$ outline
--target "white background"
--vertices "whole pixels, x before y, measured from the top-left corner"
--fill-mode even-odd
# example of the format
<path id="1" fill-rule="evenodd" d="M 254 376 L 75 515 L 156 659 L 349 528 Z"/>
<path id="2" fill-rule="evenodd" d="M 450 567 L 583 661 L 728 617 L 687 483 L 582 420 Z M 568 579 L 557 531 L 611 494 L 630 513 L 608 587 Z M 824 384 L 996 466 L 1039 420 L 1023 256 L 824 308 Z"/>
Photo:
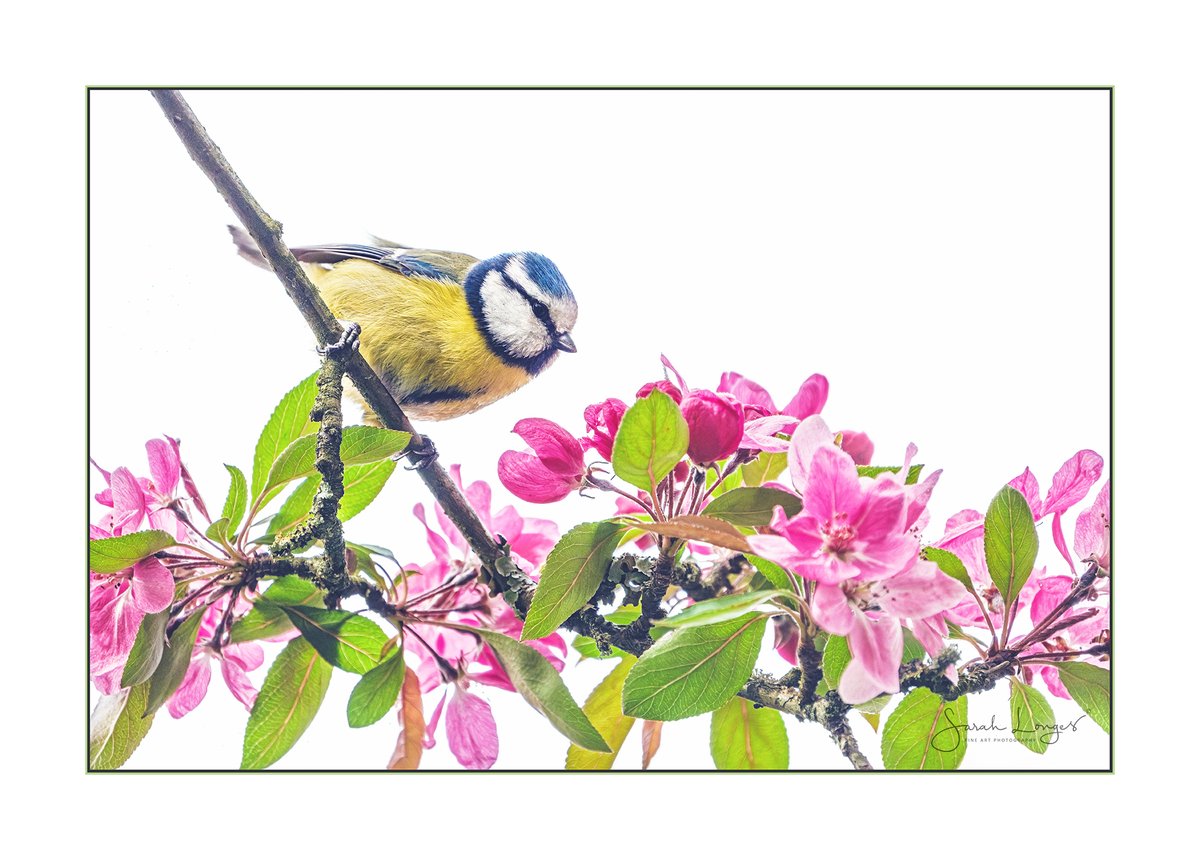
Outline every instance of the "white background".
<path id="1" fill-rule="evenodd" d="M 932 783 L 904 778 L 814 784 L 810 779 L 725 778 L 721 791 L 752 799 L 763 822 L 793 816 L 815 789 L 823 826 L 805 830 L 804 843 L 845 848 L 865 832 L 887 845 L 892 824 L 911 830 L 913 797 L 931 811 L 930 827 L 951 837 L 961 814 L 1000 816 L 1033 796 L 1039 803 L 1019 818 L 1022 837 L 1079 848 L 1111 839 L 1114 827 L 1146 821 L 1144 803 L 1155 797 L 1155 821 L 1175 822 L 1179 796 L 1158 793 L 1146 780 L 1193 766 L 1188 727 L 1165 739 L 1159 727 L 1187 713 L 1194 696 L 1180 681 L 1169 610 L 1187 594 L 1172 587 L 1181 533 L 1172 503 L 1190 450 L 1185 432 L 1188 408 L 1172 385 L 1186 382 L 1194 303 L 1196 213 L 1195 116 L 1183 109 L 1196 76 L 1188 65 L 1191 12 L 1185 4 L 1154 2 L 1128 13 L 1116 3 L 1013 4 L 1002 13 L 934 2 L 920 9 L 865 3 L 848 12 L 757 4 L 735 17 L 699 4 L 639 11 L 635 24 L 618 2 L 584 20 L 546 7 L 530 17 L 476 7 L 447 23 L 431 11 L 387 7 L 366 27 L 338 28 L 316 9 L 295 8 L 285 37 L 276 18 L 257 17 L 243 6 L 224 16 L 212 4 L 185 24 L 183 39 L 160 16 L 115 14 L 110 6 L 51 23 L 18 12 L 11 58 L 23 63 L 10 109 L 14 200 L 6 216 L 14 240 L 13 271 L 17 356 L 30 364 L 31 455 L 18 463 L 6 509 L 28 541 L 16 550 L 22 581 L 47 583 L 44 605 L 76 606 L 73 630 L 85 629 L 73 573 L 84 565 L 49 562 L 46 552 L 76 522 L 79 471 L 69 456 L 56 468 L 57 452 L 79 451 L 84 417 L 82 390 L 84 311 L 70 286 L 83 271 L 79 248 L 83 82 L 332 82 L 1111 83 L 1117 85 L 1117 288 L 1119 471 L 1116 518 L 1132 573 L 1119 601 L 1124 663 L 1131 671 L 1116 700 L 1122 717 L 1116 779 L 970 779 L 957 783 L 950 805 Z M 363 778 L 303 778 L 255 783 L 176 777 L 123 779 L 113 784 L 80 775 L 85 733 L 79 691 L 84 635 L 48 638 L 33 613 L 24 613 L 4 632 L 15 653 L 38 655 L 13 663 L 5 733 L 14 740 L 10 771 L 24 780 L 16 815 L 31 836 L 65 848 L 87 839 L 97 857 L 127 850 L 132 838 L 166 840 L 184 857 L 195 852 L 177 836 L 205 807 L 192 788 L 203 785 L 206 797 L 271 791 L 234 820 L 225 815 L 219 833 L 246 848 L 289 838 L 258 826 L 258 811 L 350 792 L 370 803 L 387 784 Z M 517 828 L 486 828 L 488 844 L 511 840 L 538 822 L 575 819 L 583 795 L 602 805 L 611 793 L 648 798 L 650 814 L 621 816 L 624 835 L 651 833 L 666 819 L 677 846 L 701 839 L 710 851 L 745 844 L 739 829 L 716 831 L 696 823 L 695 803 L 711 809 L 714 784 L 700 778 L 583 777 L 566 787 L 550 778 L 506 777 L 502 783 L 435 776 L 396 790 L 388 805 L 418 814 L 399 814 L 396 828 L 410 844 L 471 844 L 457 822 L 496 787 L 521 800 Z M 311 212 L 289 211 L 232 148 L 233 143 L 198 95 L 192 101 L 270 210 L 304 241 L 346 238 L 342 229 L 386 229 L 364 210 L 335 225 L 329 202 Z M 945 456 L 932 421 L 906 406 L 905 429 L 933 464 L 995 468 L 982 482 L 990 489 L 1027 460 L 1041 476 L 1068 454 L 1033 445 L 1008 468 L 997 458 L 958 460 Z M 872 432 L 887 452 L 880 415 L 849 412 L 881 402 L 848 377 L 848 365 L 804 361 L 801 374 L 818 368 L 832 377 L 831 415 Z M 451 232 L 411 234 L 405 221 L 395 235 L 485 253 L 505 246 L 500 237 L 469 243 L 460 219 Z M 1042 370 L 1061 379 L 1062 400 L 1087 408 L 1076 387 L 1096 355 L 1081 344 L 1072 364 Z M 588 294 L 563 245 L 522 231 L 512 243 L 535 242 L 560 263 L 585 303 Z M 710 383 L 722 365 L 668 350 L 695 384 Z M 914 370 L 910 385 L 942 393 L 951 361 Z M 345 845 L 345 827 L 305 827 L 308 847 Z M 186 208 L 207 206 L 222 223 L 226 216 L 196 172 Z M 122 247 L 156 221 L 183 218 L 175 209 L 140 212 Z M 169 233 L 173 246 L 190 257 L 200 236 L 181 227 Z M 972 502 L 951 489 L 952 469 L 935 495 L 935 505 Z M 568 366 L 565 360 L 510 403 L 547 389 Z M 740 367 L 786 397 L 782 378 L 750 364 Z M 141 454 L 128 443 L 109 452 L 113 462 Z M 45 339 L 47 320 L 59 320 L 66 337 Z M 29 71 L 45 69 L 47 55 L 57 60 L 35 87 Z M 178 327 L 158 336 L 164 349 L 180 338 Z M 598 304 L 584 304 L 581 338 Z M 600 838 L 579 853 L 598 853 L 612 842 Z M 629 246 L 610 226 L 605 245 Z M 395 147 L 403 168 L 412 135 Z M 1086 823 L 1100 811 L 1112 828 Z M 318 117 L 307 117 L 303 132 L 319 128 Z M 1029 352 L 1047 345 L 1027 336 Z M 654 363 L 651 346 L 638 366 Z"/>
<path id="2" fill-rule="evenodd" d="M 193 92 L 188 101 L 251 189 L 297 244 L 361 239 L 368 231 L 424 247 L 465 249 L 480 256 L 531 247 L 555 258 L 579 296 L 578 355 L 567 355 L 527 388 L 494 407 L 430 430 L 446 463 L 461 462 L 466 476 L 495 482 L 497 456 L 520 442 L 507 431 L 524 415 L 550 417 L 583 434 L 582 407 L 612 395 L 628 400 L 642 382 L 661 376 L 657 355 L 663 350 L 693 386 L 715 387 L 721 370 L 736 369 L 767 385 L 781 406 L 813 370 L 830 377 L 832 395 L 824 413 L 833 426 L 868 430 L 877 445 L 876 462 L 899 463 L 908 440 L 920 444 L 920 461 L 947 471 L 934 496 L 934 523 L 964 507 L 983 509 L 997 488 L 1029 464 L 1045 485 L 1062 461 L 1083 446 L 1108 454 L 1108 93 L 1104 91 L 288 91 Z M 223 227 L 229 216 L 145 91 L 100 91 L 91 95 L 91 452 L 109 470 L 121 462 L 145 473 L 141 443 L 158 432 L 176 436 L 210 507 L 218 509 L 228 482 L 222 461 L 249 468 L 254 439 L 278 397 L 314 367 L 311 337 L 275 279 L 238 259 Z M 245 714 L 218 683 L 185 721 L 159 720 L 129 767 L 237 767 Z M 344 726 L 344 702 L 355 677 L 338 675 L 317 723 L 280 766 L 370 769 L 385 764 L 397 733 L 394 718 L 354 732 Z M 352 539 L 389 546 L 416 565 L 431 557 L 409 509 L 427 496 L 415 476 L 400 474 L 369 511 L 347 528 Z M 566 744 L 517 697 L 487 693 L 500 714 L 501 768 L 560 768 Z M 973 744 L 965 767 L 1107 767 L 1107 737 L 1091 723 L 1038 757 L 1013 744 Z M 660 767 L 710 768 L 704 717 L 665 729 Z M 796 727 L 793 767 L 839 767 L 840 755 L 816 727 Z M 553 516 L 565 528 L 612 513 L 610 498 L 523 512 Z M 608 666 L 566 673 L 581 701 Z M 377 117 L 369 138 L 334 118 Z M 426 764 L 455 766 L 441 742 Z M 1045 524 L 1043 563 L 1058 564 Z M 631 742 L 621 763 L 637 767 L 639 745 Z M 1057 708 L 1064 723 L 1080 713 L 1066 701 Z M 285 129 L 299 120 L 310 132 L 290 139 Z M 990 706 L 1009 724 L 1003 697 Z M 855 725 L 869 748 L 872 731 Z"/>

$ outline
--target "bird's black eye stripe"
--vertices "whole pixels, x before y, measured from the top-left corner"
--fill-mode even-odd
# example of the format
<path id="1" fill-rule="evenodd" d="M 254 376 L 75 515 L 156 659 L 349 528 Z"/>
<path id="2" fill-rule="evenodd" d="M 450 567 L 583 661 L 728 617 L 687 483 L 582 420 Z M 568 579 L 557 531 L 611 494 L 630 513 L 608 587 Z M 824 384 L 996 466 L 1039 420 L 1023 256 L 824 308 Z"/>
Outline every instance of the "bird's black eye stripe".
<path id="1" fill-rule="evenodd" d="M 507 286 L 522 295 L 529 303 L 535 315 L 552 335 L 556 333 L 556 328 L 551 318 L 549 309 L 545 303 L 532 296 L 501 269 L 501 274 Z"/>

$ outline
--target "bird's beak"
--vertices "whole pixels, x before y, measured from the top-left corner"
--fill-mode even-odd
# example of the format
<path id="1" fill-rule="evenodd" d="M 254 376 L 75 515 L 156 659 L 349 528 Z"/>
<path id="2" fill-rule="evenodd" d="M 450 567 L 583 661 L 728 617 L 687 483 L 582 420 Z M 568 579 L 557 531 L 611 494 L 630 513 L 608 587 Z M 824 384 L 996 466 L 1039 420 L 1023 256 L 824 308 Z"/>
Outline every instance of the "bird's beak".
<path id="1" fill-rule="evenodd" d="M 564 333 L 557 336 L 555 340 L 555 345 L 558 350 L 570 353 L 575 353 L 577 348 L 573 340 L 568 333 Z"/>

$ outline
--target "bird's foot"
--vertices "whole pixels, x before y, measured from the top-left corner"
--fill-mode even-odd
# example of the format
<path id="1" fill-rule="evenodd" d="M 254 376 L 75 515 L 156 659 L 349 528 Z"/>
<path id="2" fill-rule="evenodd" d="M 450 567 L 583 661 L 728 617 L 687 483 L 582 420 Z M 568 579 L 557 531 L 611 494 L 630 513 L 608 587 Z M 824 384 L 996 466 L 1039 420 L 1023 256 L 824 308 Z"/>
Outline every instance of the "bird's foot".
<path id="1" fill-rule="evenodd" d="M 337 341 L 322 347 L 318 347 L 317 351 L 322 357 L 337 360 L 345 359 L 348 355 L 358 351 L 360 346 L 361 327 L 357 322 L 339 320 L 343 327 L 343 332 Z"/>
<path id="2" fill-rule="evenodd" d="M 437 461 L 438 453 L 434 444 L 429 438 L 421 436 L 418 444 L 411 444 L 400 456 L 408 458 L 409 462 L 405 468 L 409 470 L 419 470 L 427 468 Z"/>

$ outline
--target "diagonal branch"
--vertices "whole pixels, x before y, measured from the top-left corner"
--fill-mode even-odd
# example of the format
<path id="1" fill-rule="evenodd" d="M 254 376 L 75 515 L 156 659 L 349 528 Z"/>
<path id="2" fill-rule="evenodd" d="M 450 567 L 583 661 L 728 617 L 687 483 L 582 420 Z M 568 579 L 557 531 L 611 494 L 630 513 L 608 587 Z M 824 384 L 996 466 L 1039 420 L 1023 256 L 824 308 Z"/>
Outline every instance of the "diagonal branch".
<path id="1" fill-rule="evenodd" d="M 342 328 L 282 239 L 282 227 L 263 210 L 237 175 L 177 90 L 151 90 L 153 95 L 192 158 L 214 185 L 260 248 L 268 263 L 305 319 L 320 345 L 335 343 L 342 334 Z M 481 560 L 488 574 L 497 577 L 502 588 L 509 585 L 508 577 L 496 571 L 497 561 L 505 555 L 444 469 L 434 460 L 415 469 L 435 498 Z M 377 375 L 357 352 L 346 361 L 346 372 L 383 426 L 413 434 L 412 450 L 424 448 L 423 440 Z"/>

